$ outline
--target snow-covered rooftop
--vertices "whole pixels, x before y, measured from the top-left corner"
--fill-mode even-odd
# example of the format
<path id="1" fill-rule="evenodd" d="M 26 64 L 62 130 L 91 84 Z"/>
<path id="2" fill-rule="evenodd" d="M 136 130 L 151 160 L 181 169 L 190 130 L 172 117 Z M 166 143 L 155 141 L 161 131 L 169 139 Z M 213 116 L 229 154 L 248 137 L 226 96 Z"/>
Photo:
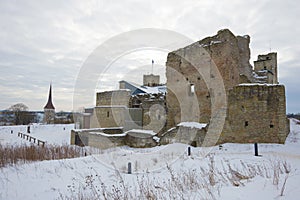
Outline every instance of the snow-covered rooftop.
<path id="1" fill-rule="evenodd" d="M 138 90 L 139 90 L 145 93 L 151 94 L 166 93 L 167 90 L 166 85 L 161 85 L 152 87 L 148 86 L 142 86 L 138 84 L 133 82 L 127 81 L 126 81 L 123 80 L 119 82 L 124 82 L 130 85 Z"/>
<path id="2" fill-rule="evenodd" d="M 165 87 L 167 86 L 164 85 L 160 86 L 153 86 L 155 87 L 143 86 L 142 86 L 138 88 L 142 90 L 146 93 L 153 94 L 163 93 L 166 93 L 167 88 Z"/>

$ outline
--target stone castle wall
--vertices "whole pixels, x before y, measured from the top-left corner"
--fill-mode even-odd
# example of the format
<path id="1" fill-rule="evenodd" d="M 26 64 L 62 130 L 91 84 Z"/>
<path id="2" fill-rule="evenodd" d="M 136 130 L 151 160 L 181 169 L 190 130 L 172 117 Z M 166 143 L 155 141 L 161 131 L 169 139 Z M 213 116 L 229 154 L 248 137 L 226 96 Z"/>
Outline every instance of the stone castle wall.
<path id="1" fill-rule="evenodd" d="M 254 61 L 254 71 L 257 73 L 261 73 L 265 70 L 265 74 L 263 75 L 267 76 L 267 78 L 266 82 L 272 84 L 278 84 L 277 67 L 277 53 L 270 53 L 266 55 L 259 55 L 257 61 Z"/>
<path id="2" fill-rule="evenodd" d="M 93 115 L 90 120 L 91 122 L 91 128 L 104 127 L 123 127 L 125 131 L 132 129 L 142 129 L 153 130 L 157 132 L 161 131 L 165 126 L 165 99 L 163 94 L 146 94 L 130 96 L 130 91 L 126 90 L 119 90 L 117 91 L 113 91 L 97 93 L 97 100 Z"/>
<path id="3" fill-rule="evenodd" d="M 96 119 L 100 127 L 124 127 L 125 125 L 125 112 L 127 108 L 124 106 L 116 106 L 112 107 L 108 106 L 99 106 L 94 108 L 95 110 Z"/>
<path id="4" fill-rule="evenodd" d="M 163 145 L 174 143 L 181 143 L 188 144 L 192 146 L 200 146 L 203 144 L 204 138 L 205 138 L 207 129 L 206 128 L 198 129 L 200 128 L 187 127 L 177 126 L 169 130 L 162 135 L 160 140 L 160 144 Z"/>
<path id="5" fill-rule="evenodd" d="M 286 115 L 285 89 L 283 85 L 267 85 L 256 84 L 252 85 L 242 85 L 235 87 L 229 91 L 228 100 L 227 116 L 224 128 L 218 143 L 235 142 L 241 143 L 246 142 L 252 142 L 265 143 L 269 142 L 280 143 L 284 143 L 287 135 L 289 132 L 289 124 Z"/>
<path id="6" fill-rule="evenodd" d="M 168 55 L 166 66 L 167 86 L 168 90 L 167 94 L 168 120 L 167 128 L 171 128 L 182 121 L 198 121 L 202 123 L 208 123 L 211 117 L 211 104 L 212 98 L 218 98 L 219 92 L 215 92 L 216 88 L 224 86 L 225 92 L 242 82 L 247 82 L 251 81 L 252 71 L 252 66 L 249 64 L 250 54 L 249 44 L 250 40 L 250 36 L 240 37 L 236 37 L 228 30 L 220 30 L 216 36 L 206 38 L 200 41 L 183 48 L 170 53 Z M 192 86 L 194 90 L 193 95 L 191 91 Z"/>
<path id="7" fill-rule="evenodd" d="M 91 120 L 91 128 L 102 127 L 124 127 L 125 125 L 125 118 L 126 112 L 125 112 L 129 106 L 130 95 L 130 91 L 126 90 L 114 90 L 116 91 L 111 91 L 101 92 L 97 93 L 96 102 L 96 106 L 94 109 L 94 113 Z"/>
<path id="8" fill-rule="evenodd" d="M 97 93 L 96 102 L 96 106 L 124 106 L 129 107 L 130 91 L 128 90 L 117 90 L 113 91 L 109 91 L 101 92 Z"/>
<path id="9" fill-rule="evenodd" d="M 143 85 L 146 86 L 152 86 L 150 87 L 156 86 L 160 84 L 160 76 L 158 75 L 151 74 L 149 75 L 143 75 Z"/>
<path id="10" fill-rule="evenodd" d="M 95 147 L 101 149 L 113 148 L 113 147 L 126 145 L 125 144 L 125 135 L 120 135 L 115 134 L 107 136 L 107 134 L 99 131 L 101 130 L 97 130 L 91 131 L 93 130 L 81 131 L 76 131 L 72 130 L 71 133 L 71 139 L 70 144 L 73 145 L 75 144 L 81 146 L 88 146 Z"/>
<path id="11" fill-rule="evenodd" d="M 223 128 L 217 134 L 216 132 L 218 123 L 209 125 L 213 133 L 217 135 L 221 134 L 217 143 L 232 142 L 237 142 L 241 143 L 250 142 L 260 142 L 283 143 L 289 132 L 289 126 L 286 114 L 285 89 L 283 85 L 263 85 L 255 84 L 256 79 L 253 74 L 252 66 L 249 64 L 250 54 L 249 44 L 250 40 L 250 36 L 235 36 L 228 30 L 220 30 L 216 36 L 206 38 L 200 41 L 178 50 L 169 53 L 168 56 L 166 66 L 167 87 L 168 91 L 166 96 L 167 108 L 167 129 L 174 127 L 180 122 L 191 121 L 209 124 L 211 122 L 212 106 L 220 99 L 227 102 L 226 108 L 219 105 L 214 105 L 217 112 L 223 113 L 218 116 L 214 116 L 215 119 L 221 118 L 225 118 L 225 123 Z M 268 68 L 277 66 L 277 63 L 268 61 Z M 267 60 L 267 55 L 262 55 L 257 60 Z M 239 83 L 254 83 L 245 85 Z M 218 90 L 224 85 L 224 90 Z M 225 109 L 226 113 L 220 111 Z"/>
<path id="12" fill-rule="evenodd" d="M 142 129 L 148 130 L 152 130 L 157 133 L 164 131 L 165 123 L 166 119 L 165 106 L 165 101 L 164 94 L 145 94 L 143 95 L 138 95 L 137 97 L 141 103 L 141 107 L 143 115 L 142 118 Z"/>

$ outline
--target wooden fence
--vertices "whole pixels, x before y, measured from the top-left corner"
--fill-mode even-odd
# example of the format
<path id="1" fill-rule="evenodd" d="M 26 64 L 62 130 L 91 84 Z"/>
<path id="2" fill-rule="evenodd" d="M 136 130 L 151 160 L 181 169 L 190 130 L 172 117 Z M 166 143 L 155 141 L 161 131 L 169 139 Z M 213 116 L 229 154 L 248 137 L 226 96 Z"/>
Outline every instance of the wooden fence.
<path id="1" fill-rule="evenodd" d="M 19 132 L 18 133 L 18 137 L 20 137 L 29 141 L 30 142 L 37 143 L 37 144 L 42 146 L 43 148 L 45 144 L 45 142 L 40 140 L 39 140 L 35 138 L 30 135 Z"/>

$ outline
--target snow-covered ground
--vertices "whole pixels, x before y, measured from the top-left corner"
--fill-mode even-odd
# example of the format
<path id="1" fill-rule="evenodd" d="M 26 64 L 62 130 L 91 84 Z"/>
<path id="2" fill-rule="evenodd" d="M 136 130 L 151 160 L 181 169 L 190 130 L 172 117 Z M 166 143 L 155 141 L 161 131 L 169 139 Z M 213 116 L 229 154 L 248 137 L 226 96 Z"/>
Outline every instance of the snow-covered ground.
<path id="1" fill-rule="evenodd" d="M 246 200 L 251 199 L 297 199 L 300 195 L 300 176 L 299 172 L 300 166 L 300 126 L 295 119 L 291 119 L 291 131 L 284 145 L 276 144 L 259 144 L 259 157 L 254 156 L 253 144 L 226 144 L 210 148 L 191 148 L 192 156 L 187 156 L 187 145 L 181 144 L 174 144 L 144 149 L 137 149 L 126 147 L 120 147 L 104 150 L 100 153 L 81 158 L 36 162 L 14 166 L 10 166 L 0 169 L 0 199 L 75 199 L 105 199 L 104 195 L 109 199 L 221 199 L 233 200 L 241 199 Z M 60 125 L 52 126 L 37 126 L 32 129 L 32 136 L 44 140 L 51 144 L 61 144 L 69 142 L 71 126 Z M 19 144 L 27 141 L 16 136 L 18 131 L 26 132 L 26 127 L 0 127 L 0 144 Z M 129 161 L 132 166 L 132 174 L 126 174 Z M 9 132 L 13 129 L 13 135 Z"/>
<path id="2" fill-rule="evenodd" d="M 30 144 L 30 142 L 25 139 L 18 137 L 18 132 L 20 132 L 24 134 L 27 134 L 35 138 L 39 140 L 44 141 L 48 144 L 55 144 L 59 145 L 66 144 L 70 144 L 70 133 L 73 128 L 74 130 L 74 124 L 59 124 L 49 125 L 33 124 L 31 125 L 30 126 L 30 133 L 28 134 L 27 131 L 28 126 L 25 125 L 21 126 L 0 126 L 0 144 L 3 145 L 7 144 L 11 145 Z"/>

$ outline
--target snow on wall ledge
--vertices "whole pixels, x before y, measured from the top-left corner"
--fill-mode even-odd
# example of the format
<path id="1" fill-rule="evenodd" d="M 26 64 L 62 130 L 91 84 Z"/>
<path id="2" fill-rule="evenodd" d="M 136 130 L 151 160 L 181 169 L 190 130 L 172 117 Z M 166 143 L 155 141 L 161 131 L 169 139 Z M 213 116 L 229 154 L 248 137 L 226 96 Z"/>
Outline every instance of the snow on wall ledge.
<path id="1" fill-rule="evenodd" d="M 191 122 L 182 122 L 180 123 L 176 126 L 188 127 L 192 128 L 196 128 L 201 129 L 206 127 L 208 125 L 205 123 Z"/>

